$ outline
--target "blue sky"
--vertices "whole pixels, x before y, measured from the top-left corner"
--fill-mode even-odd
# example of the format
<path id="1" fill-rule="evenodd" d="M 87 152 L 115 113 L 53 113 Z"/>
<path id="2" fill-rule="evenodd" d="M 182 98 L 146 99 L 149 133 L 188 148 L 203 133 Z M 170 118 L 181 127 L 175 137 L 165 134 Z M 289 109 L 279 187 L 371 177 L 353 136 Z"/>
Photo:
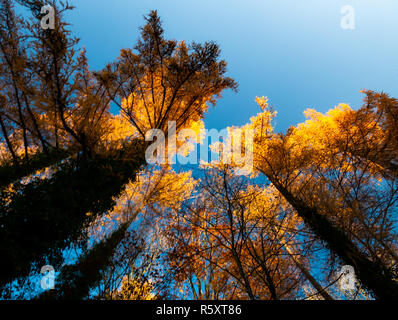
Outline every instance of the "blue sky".
<path id="1" fill-rule="evenodd" d="M 309 107 L 324 112 L 341 102 L 357 107 L 362 103 L 361 89 L 382 90 L 398 98 L 398 0 L 321 1 L 317 0 L 248 0 L 244 1 L 228 0 L 202 0 L 198 1 L 164 0 L 71 0 L 77 8 L 67 16 L 74 34 L 81 38 L 81 45 L 86 47 L 91 67 L 98 70 L 117 57 L 121 48 L 134 46 L 139 35 L 138 27 L 144 24 L 143 16 L 153 9 L 157 9 L 163 21 L 166 37 L 181 40 L 202 42 L 210 40 L 216 41 L 222 49 L 222 56 L 228 63 L 228 75 L 239 82 L 239 93 L 227 91 L 214 109 L 210 109 L 205 121 L 206 127 L 219 129 L 232 125 L 242 125 L 259 110 L 254 100 L 256 96 L 268 96 L 271 103 L 278 112 L 276 126 L 279 131 L 304 120 L 303 111 Z M 355 30 L 343 30 L 340 26 L 342 15 L 340 11 L 343 5 L 352 5 L 355 11 Z"/>

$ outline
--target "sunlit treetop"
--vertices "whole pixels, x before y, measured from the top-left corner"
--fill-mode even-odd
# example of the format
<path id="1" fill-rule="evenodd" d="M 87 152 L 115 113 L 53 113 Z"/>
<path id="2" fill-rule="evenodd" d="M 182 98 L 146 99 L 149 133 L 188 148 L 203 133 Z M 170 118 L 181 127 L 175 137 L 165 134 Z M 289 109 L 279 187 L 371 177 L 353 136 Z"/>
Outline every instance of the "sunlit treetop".
<path id="1" fill-rule="evenodd" d="M 224 89 L 230 88 L 236 90 L 237 84 L 230 78 L 225 76 L 226 64 L 225 60 L 219 60 L 220 51 L 216 43 L 208 42 L 202 45 L 195 42 L 188 46 L 182 41 L 168 40 L 164 38 L 160 19 L 156 11 L 152 11 L 146 19 L 147 23 L 141 30 L 141 37 L 134 49 L 123 49 L 118 60 L 97 73 L 97 78 L 108 88 L 108 92 L 114 101 L 137 129 L 143 137 L 148 129 L 162 129 L 166 134 L 168 129 L 168 121 L 175 121 L 177 131 L 183 128 L 189 128 L 196 122 L 202 119 L 210 104 L 215 104 Z"/>

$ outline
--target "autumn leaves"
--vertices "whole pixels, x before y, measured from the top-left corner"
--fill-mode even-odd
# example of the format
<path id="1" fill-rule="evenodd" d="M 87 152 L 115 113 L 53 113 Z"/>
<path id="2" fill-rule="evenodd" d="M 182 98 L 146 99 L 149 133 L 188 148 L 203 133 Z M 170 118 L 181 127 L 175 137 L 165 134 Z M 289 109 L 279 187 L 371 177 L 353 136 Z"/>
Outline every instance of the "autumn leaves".
<path id="1" fill-rule="evenodd" d="M 343 263 L 352 266 L 358 277 L 357 290 L 364 297 L 391 299 L 398 297 L 397 284 L 396 214 L 397 210 L 398 101 L 385 94 L 366 91 L 365 105 L 356 111 L 347 105 L 339 105 L 325 114 L 307 109 L 308 120 L 291 128 L 284 134 L 275 132 L 272 124 L 276 113 L 264 97 L 256 99 L 261 111 L 244 126 L 213 133 L 213 150 L 223 161 L 204 161 L 199 169 L 178 172 L 172 165 L 176 151 L 188 156 L 192 148 L 186 141 L 201 142 L 204 128 L 203 119 L 210 104 L 215 104 L 225 89 L 237 89 L 236 81 L 226 76 L 226 62 L 220 59 L 220 50 L 215 43 L 190 44 L 165 39 L 160 19 L 155 11 L 149 13 L 135 49 L 122 49 L 119 57 L 99 71 L 90 71 L 84 51 L 76 52 L 77 39 L 71 36 L 62 17 L 63 7 L 55 10 L 58 22 L 53 30 L 43 30 L 15 15 L 11 1 L 3 0 L 0 7 L 1 22 L 0 171 L 1 175 L 0 220 L 0 285 L 3 297 L 12 297 L 44 262 L 52 264 L 59 274 L 55 290 L 37 296 L 56 299 L 96 297 L 101 299 L 180 298 L 209 299 L 291 299 L 313 297 L 325 299 L 342 298 L 346 293 L 333 286 L 333 276 Z M 64 255 L 74 247 L 80 248 L 76 264 L 65 264 Z M 35 1 L 20 1 L 36 14 L 38 5 Z M 148 158 L 162 159 L 171 153 L 169 160 L 152 165 Z M 121 111 L 115 116 L 109 110 L 111 103 Z M 323 267 L 324 272 L 314 272 L 314 264 Z M 320 250 L 325 258 L 321 262 L 318 257 Z"/>

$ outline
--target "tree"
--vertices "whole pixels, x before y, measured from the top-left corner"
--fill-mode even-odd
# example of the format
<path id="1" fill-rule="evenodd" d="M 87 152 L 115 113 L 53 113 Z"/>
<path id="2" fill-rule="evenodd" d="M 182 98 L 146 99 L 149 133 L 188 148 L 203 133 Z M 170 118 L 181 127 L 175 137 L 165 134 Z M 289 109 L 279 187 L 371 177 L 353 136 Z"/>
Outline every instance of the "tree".
<path id="1" fill-rule="evenodd" d="M 169 255 L 169 263 L 176 278 L 177 286 L 190 288 L 194 298 L 199 299 L 219 298 L 230 299 L 287 299 L 295 296 L 303 279 L 301 273 L 307 263 L 297 249 L 296 262 L 301 262 L 302 270 L 291 264 L 291 258 L 287 253 L 284 246 L 294 238 L 297 219 L 292 216 L 292 211 L 284 209 L 280 197 L 276 197 L 276 192 L 269 189 L 264 190 L 258 186 L 251 186 L 247 179 L 238 176 L 230 165 L 209 165 L 203 172 L 201 182 L 193 201 L 186 200 L 179 211 L 175 212 L 164 222 L 166 235 L 173 247 Z M 298 241 L 295 246 L 299 249 Z"/>
<path id="2" fill-rule="evenodd" d="M 0 254 L 2 258 L 0 285 L 4 285 L 19 277 L 27 276 L 31 267 L 49 259 L 56 266 L 60 265 L 60 254 L 68 244 L 81 238 L 87 225 L 97 217 L 112 209 L 116 199 L 129 181 L 134 180 L 137 173 L 145 164 L 145 151 L 148 144 L 144 139 L 146 130 L 154 128 L 164 129 L 168 121 L 177 121 L 176 131 L 191 126 L 202 118 L 209 102 L 214 103 L 224 89 L 237 87 L 232 79 L 224 76 L 226 63 L 219 59 L 219 47 L 212 43 L 187 45 L 164 39 L 160 21 L 156 12 L 151 12 L 143 29 L 135 53 L 129 49 L 123 49 L 117 62 L 96 73 L 89 71 L 84 51 L 77 54 L 76 47 L 79 41 L 71 36 L 61 13 L 72 8 L 67 4 L 59 7 L 52 1 L 56 15 L 56 25 L 54 30 L 42 30 L 35 19 L 29 22 L 21 17 L 16 17 L 10 0 L 3 0 L 2 5 L 2 22 L 5 27 L 1 66 L 6 72 L 2 73 L 2 96 L 1 127 L 6 151 L 0 172 L 4 172 L 5 179 L 2 183 L 1 200 L 2 213 L 0 217 L 2 226 Z M 113 141 L 109 131 L 109 124 L 122 124 L 131 134 Z M 36 19 L 40 19 L 42 2 L 21 0 L 21 4 L 28 7 Z M 109 101 L 117 103 L 132 125 L 109 113 Z M 35 178 L 36 171 L 50 167 L 51 176 Z M 56 156 L 48 157 L 50 148 L 57 150 Z M 19 159 L 20 149 L 24 150 L 24 160 Z M 20 183 L 23 177 L 28 179 L 27 183 Z M 10 134 L 11 126 L 17 135 Z"/>
<path id="3" fill-rule="evenodd" d="M 378 242 L 386 244 L 391 242 L 391 223 L 388 222 L 394 209 L 396 184 L 387 182 L 381 188 L 375 183 L 375 179 L 380 177 L 373 166 L 368 165 L 348 152 L 347 145 L 356 150 L 361 146 L 354 147 L 346 142 L 345 134 L 355 132 L 358 128 L 345 127 L 346 107 L 332 111 L 325 117 L 317 116 L 311 121 L 289 129 L 286 134 L 273 134 L 271 122 L 275 114 L 269 109 L 266 99 L 258 99 L 259 105 L 264 111 L 251 119 L 251 123 L 243 128 L 255 130 L 254 147 L 254 166 L 257 171 L 263 173 L 278 190 L 317 237 L 324 241 L 333 253 L 337 254 L 345 263 L 354 267 L 361 282 L 379 298 L 397 298 L 397 287 L 392 267 L 380 255 L 365 251 L 371 247 L 365 243 L 372 241 L 374 235 L 378 233 Z M 369 207 L 356 205 L 365 199 Z M 380 238 L 378 228 L 382 228 L 384 235 Z M 365 231 L 373 230 L 373 232 L 359 232 L 365 227 Z M 376 141 L 371 135 L 368 142 Z M 380 192 L 382 197 L 375 196 Z M 360 124 L 366 126 L 365 122 Z"/>

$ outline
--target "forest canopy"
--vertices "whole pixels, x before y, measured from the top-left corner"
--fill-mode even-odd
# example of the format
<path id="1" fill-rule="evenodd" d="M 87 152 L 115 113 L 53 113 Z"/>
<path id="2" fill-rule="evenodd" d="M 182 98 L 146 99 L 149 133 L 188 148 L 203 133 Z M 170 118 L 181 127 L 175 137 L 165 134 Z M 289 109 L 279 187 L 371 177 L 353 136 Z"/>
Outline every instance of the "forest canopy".
<path id="1" fill-rule="evenodd" d="M 278 112 L 265 97 L 256 97 L 259 112 L 244 126 L 227 128 L 228 136 L 216 143 L 220 154 L 232 140 L 252 150 L 251 171 L 244 170 L 246 164 L 233 160 L 246 153 L 234 148 L 232 161 L 225 163 L 214 161 L 203 162 L 193 168 L 168 162 L 151 164 L 146 160 L 146 151 L 151 144 L 147 137 L 148 130 L 161 130 L 165 139 L 190 129 L 199 135 L 205 130 L 203 121 L 210 107 L 215 106 L 225 90 L 237 91 L 238 83 L 227 75 L 227 65 L 216 42 L 194 43 L 166 39 L 159 14 L 153 10 L 147 15 L 135 47 L 120 49 L 120 55 L 100 70 L 91 70 L 84 50 L 63 16 L 74 7 L 50 0 L 55 16 L 54 30 L 41 28 L 43 2 L 38 0 L 0 0 L 0 295 L 2 299 L 108 299 L 112 300 L 213 299 L 289 300 L 296 299 L 398 299 L 397 201 L 398 197 L 398 100 L 383 92 L 363 90 L 363 105 L 356 108 L 341 103 L 324 113 L 311 109 L 305 111 L 306 121 L 293 125 L 284 132 L 276 132 L 274 122 Z M 55 287 L 47 290 L 40 285 L 42 266 L 51 266 L 55 271 Z M 347 290 L 342 266 L 351 266 L 355 273 L 354 281 Z M 16 14 L 16 5 L 26 8 L 30 16 Z M 168 149 L 182 146 L 181 140 L 177 146 L 167 145 Z M 169 122 L 176 124 L 171 133 Z"/>

